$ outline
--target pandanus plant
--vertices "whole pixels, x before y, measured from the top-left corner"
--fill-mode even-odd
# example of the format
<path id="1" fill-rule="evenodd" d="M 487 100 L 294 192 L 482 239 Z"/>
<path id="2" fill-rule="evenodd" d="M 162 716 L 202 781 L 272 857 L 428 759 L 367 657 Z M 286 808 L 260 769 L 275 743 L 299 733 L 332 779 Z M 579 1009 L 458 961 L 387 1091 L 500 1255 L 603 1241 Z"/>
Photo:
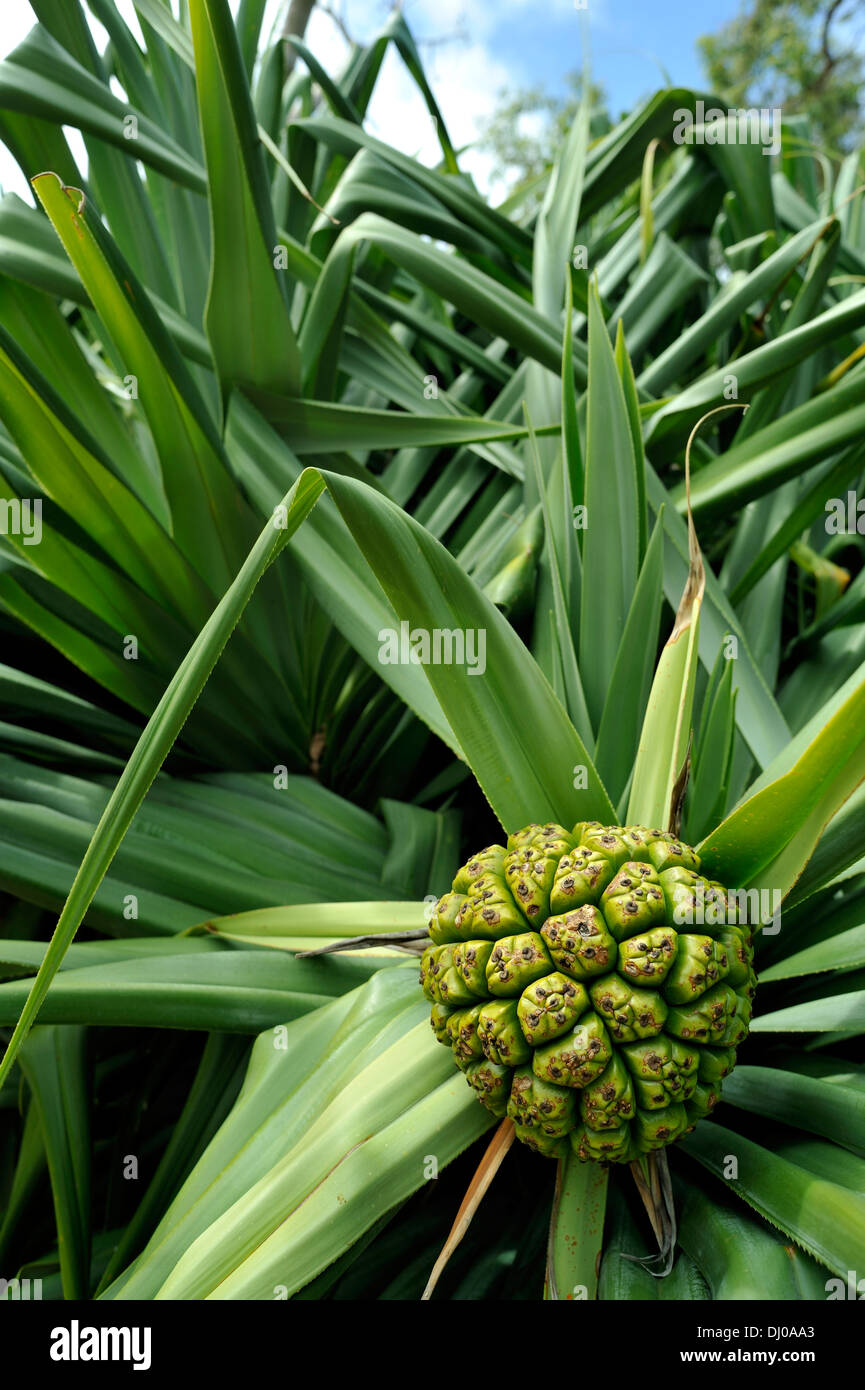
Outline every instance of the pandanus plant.
<path id="1" fill-rule="evenodd" d="M 462 1154 L 496 1126 L 434 1274 L 474 1298 L 545 1264 L 548 1297 L 820 1297 L 864 1263 L 861 934 L 865 685 L 858 587 L 849 599 L 815 526 L 826 501 L 861 474 L 861 200 L 855 159 L 845 164 L 828 208 L 797 149 L 773 180 L 762 152 L 717 141 L 662 150 L 675 112 L 695 94 L 665 91 L 594 145 L 584 111 L 556 159 L 536 221 L 487 205 L 465 178 L 401 15 L 333 81 L 301 42 L 286 84 L 282 39 L 255 58 L 263 6 L 189 0 L 182 23 L 167 4 L 139 0 L 143 47 L 106 0 L 90 4 L 111 38 L 99 54 L 78 3 L 37 0 L 38 27 L 0 69 L 0 133 L 32 181 L 39 207 L 9 197 L 0 208 L 0 466 L 6 503 L 45 497 L 44 537 L 4 536 L 0 599 L 22 668 L 2 672 L 4 694 L 47 723 L 3 725 L 2 885 L 28 905 L 63 908 L 47 949 L 29 918 L 1 944 L 0 1023 L 14 1025 L 0 1069 L 4 1125 L 21 1075 L 34 1101 L 18 1129 L 0 1250 L 19 1227 L 43 1152 L 49 1155 L 65 1296 L 225 1299 L 419 1292 L 432 1271 Z M 208 1041 L 143 1198 L 125 1224 L 107 1223 L 91 1252 L 85 1035 L 132 1026 L 207 1030 Z M 397 46 L 435 120 L 442 167 L 429 170 L 364 131 L 370 93 L 388 44 Z M 787 557 L 818 591 L 799 589 L 783 715 L 775 698 Z M 423 637 L 483 635 L 483 662 L 423 661 Z M 736 388 L 751 408 L 724 413 L 721 448 L 694 432 Z M 26 668 L 25 629 L 60 654 L 46 681 Z M 458 863 L 458 808 L 489 847 Z M 406 626 L 409 661 L 380 662 L 383 639 Z M 649 1256 L 630 1201 L 638 1191 L 661 1256 Z M 63 131 L 82 130 L 90 163 L 78 170 Z M 495 1203 L 510 1167 L 520 1173 L 520 1202 Z M 59 689 L 70 661 L 88 676 L 83 693 Z M 700 557 L 694 518 L 709 537 L 720 575 Z M 730 891 L 759 909 L 730 920 Z M 82 922 L 108 939 L 72 943 Z M 681 474 L 694 448 L 690 508 Z"/>
<path id="2" fill-rule="evenodd" d="M 17 1057 L 99 882 L 260 578 L 327 489 L 400 619 L 416 629 L 486 630 L 488 669 L 478 678 L 445 664 L 426 669 L 435 697 L 508 836 L 507 849 L 474 856 L 454 881 L 460 904 L 442 898 L 433 908 L 421 979 L 437 971 L 454 979 L 429 992 L 452 1017 L 431 1020 L 464 1063 L 473 1091 L 458 1083 L 426 1022 L 415 969 L 387 961 L 388 950 L 426 938 L 425 904 L 335 903 L 259 910 L 207 923 L 209 933 L 304 958 L 310 984 L 334 951 L 353 950 L 371 971 L 369 980 L 310 1015 L 259 1037 L 240 1098 L 138 1258 L 106 1290 L 105 1297 L 267 1298 L 294 1293 L 340 1260 L 377 1222 L 462 1149 L 505 1110 L 429 1284 L 430 1291 L 515 1135 L 559 1161 L 545 1285 L 548 1297 L 594 1296 L 610 1162 L 629 1162 L 658 1238 L 665 1275 L 673 1264 L 677 1220 L 664 1148 L 675 1142 L 775 1226 L 838 1274 L 854 1266 L 863 1237 L 861 1196 L 821 1176 L 808 1144 L 798 1163 L 705 1116 L 713 1110 L 722 1077 L 732 1103 L 776 1120 L 795 1117 L 845 1149 L 848 1087 L 819 1081 L 794 1054 L 784 1067 L 732 1066 L 750 1020 L 752 930 L 780 924 L 779 903 L 813 914 L 840 854 L 825 830 L 862 778 L 864 686 L 858 679 L 841 688 L 829 716 L 816 719 L 693 850 L 677 838 L 690 765 L 691 721 L 705 571 L 689 515 L 690 564 L 682 601 L 653 678 L 627 794 L 624 830 L 587 748 L 543 674 L 500 612 L 421 526 L 366 484 L 310 467 L 287 493 L 161 699 L 107 804 L 2 1061 L 1 1081 Z M 581 978 L 595 981 L 551 1028 L 533 1035 L 538 979 L 554 977 L 562 992 Z M 613 383 L 617 366 L 605 331 L 590 339 L 589 429 L 595 423 L 592 371 Z M 773 906 L 767 923 L 733 915 L 717 879 Z M 646 665 L 625 631 L 616 658 L 622 698 Z M 480 1006 L 469 1030 L 449 1026 L 472 996 L 509 999 L 513 1019 Z M 813 1260 L 796 1256 L 795 1288 L 816 1290 L 821 1277 Z M 453 952 L 452 941 L 493 945 L 479 984 L 477 960 Z M 843 1031 L 845 997 L 816 1001 Z M 551 1144 L 545 1143 L 543 1102 L 558 1104 Z M 781 1012 L 806 1027 L 814 1001 Z M 574 1127 L 572 1087 L 581 1091 L 583 1124 Z M 780 959 L 771 979 L 802 968 Z M 699 926 L 712 934 L 670 931 L 673 923 Z M 739 997 L 723 980 L 738 965 Z M 662 1085 L 653 1060 L 668 1050 Z M 715 941 L 731 920 L 744 926 Z M 594 902 L 595 923 L 579 917 Z M 532 1056 L 532 1071 L 511 1070 Z"/>

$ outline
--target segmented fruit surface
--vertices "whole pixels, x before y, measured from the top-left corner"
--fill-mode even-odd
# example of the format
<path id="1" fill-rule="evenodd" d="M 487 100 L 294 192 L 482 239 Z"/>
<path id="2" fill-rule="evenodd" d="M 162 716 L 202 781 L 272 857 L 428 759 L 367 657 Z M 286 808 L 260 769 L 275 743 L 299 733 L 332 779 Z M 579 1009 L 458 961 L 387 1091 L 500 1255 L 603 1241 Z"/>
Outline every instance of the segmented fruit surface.
<path id="1" fill-rule="evenodd" d="M 625 1162 L 674 1142 L 714 1109 L 749 1025 L 755 984 L 751 928 L 736 918 L 735 904 L 724 887 L 701 876 L 699 855 L 671 833 L 636 826 L 616 827 L 581 821 L 570 832 L 558 824 L 530 825 L 469 859 L 432 911 L 429 945 L 421 958 L 420 984 L 432 1004 L 431 1023 L 437 1040 L 448 1046 L 482 1104 L 498 1117 L 509 1116 L 521 1141 L 545 1156 L 560 1157 L 570 1145 L 582 1161 Z"/>

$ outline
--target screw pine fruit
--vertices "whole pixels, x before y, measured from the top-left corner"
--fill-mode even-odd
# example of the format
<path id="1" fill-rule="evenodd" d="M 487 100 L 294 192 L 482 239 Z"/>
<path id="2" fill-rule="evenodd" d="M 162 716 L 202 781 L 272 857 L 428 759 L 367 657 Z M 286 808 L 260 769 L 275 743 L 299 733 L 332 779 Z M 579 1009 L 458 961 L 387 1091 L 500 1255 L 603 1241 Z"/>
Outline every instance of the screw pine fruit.
<path id="1" fill-rule="evenodd" d="M 673 834 L 636 826 L 622 828 L 581 821 L 570 833 L 558 824 L 530 825 L 470 859 L 433 909 L 420 974 L 422 988 L 432 1003 L 431 1024 L 438 1040 L 448 1046 L 482 1103 L 495 1115 L 512 1119 L 518 1137 L 537 1152 L 558 1158 L 569 1143 L 582 1161 L 625 1162 L 674 1142 L 713 1110 L 748 1028 L 755 983 L 750 927 L 740 921 L 726 888 L 701 876 L 699 856 Z"/>

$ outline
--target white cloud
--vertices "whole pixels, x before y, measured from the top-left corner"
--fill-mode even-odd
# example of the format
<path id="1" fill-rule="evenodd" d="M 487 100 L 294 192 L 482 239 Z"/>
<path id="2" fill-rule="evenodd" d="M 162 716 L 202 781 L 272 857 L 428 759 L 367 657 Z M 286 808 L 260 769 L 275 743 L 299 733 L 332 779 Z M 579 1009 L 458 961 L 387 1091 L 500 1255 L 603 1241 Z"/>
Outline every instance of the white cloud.
<path id="1" fill-rule="evenodd" d="M 464 18 L 472 38 L 421 47 L 421 56 L 428 79 L 455 148 L 471 144 L 477 139 L 484 119 L 490 114 L 493 98 L 500 88 L 514 84 L 516 74 L 475 37 L 478 27 L 475 22 L 481 7 L 472 11 L 469 25 L 464 0 L 420 0 L 406 11 L 417 38 L 446 39 L 460 32 Z M 442 154 L 423 97 L 395 47 L 389 45 L 364 124 L 371 134 L 429 165 L 438 162 Z M 308 34 L 310 48 L 329 71 L 338 71 L 348 54 L 348 48 L 329 16 L 314 11 Z M 492 159 L 484 152 L 472 148 L 460 157 L 461 166 L 474 177 L 481 188 L 491 189 Z M 381 24 L 381 17 L 371 16 L 365 32 L 356 35 L 368 40 Z M 352 23 L 352 9 L 348 6 L 348 23 Z M 488 15 L 495 12 L 484 5 L 483 10 Z"/>
<path id="2" fill-rule="evenodd" d="M 467 144 L 476 138 L 483 118 L 490 113 L 490 91 L 508 82 L 510 71 L 478 43 L 436 53 L 425 64 L 428 78 L 455 147 Z M 426 162 L 440 158 L 440 148 L 420 91 L 395 48 L 390 47 L 369 109 L 369 124 L 374 133 L 405 151 L 415 153 Z"/>
<path id="3" fill-rule="evenodd" d="M 535 0 L 410 0 L 404 9 L 417 40 L 454 40 L 421 45 L 422 61 L 455 147 L 473 144 L 499 90 L 522 82 L 523 75 L 492 54 L 487 40 L 508 16 L 537 7 Z M 439 161 L 440 149 L 420 92 L 393 46 L 389 47 L 370 106 L 367 127 L 371 133 L 429 164 Z M 316 9 L 312 15 L 307 35 L 309 46 L 328 71 L 338 74 L 349 57 L 349 46 L 330 16 Z M 385 23 L 390 3 L 332 0 L 338 13 L 343 13 L 350 32 L 361 41 L 368 41 Z M 0 52 L 7 53 L 21 41 L 36 20 L 27 0 L 3 0 L 3 33 Z M 492 157 L 472 148 L 461 156 L 461 164 L 484 189 L 492 192 Z M 28 187 L 12 157 L 0 145 L 0 186 L 29 198 Z M 281 0 L 268 0 L 263 33 L 267 37 L 285 8 Z M 132 0 L 119 0 L 119 8 L 141 41 Z M 545 5 L 562 11 L 573 10 L 573 0 L 544 0 Z M 98 45 L 103 46 L 108 35 L 94 22 Z M 83 148 L 79 135 L 73 133 L 76 158 Z"/>

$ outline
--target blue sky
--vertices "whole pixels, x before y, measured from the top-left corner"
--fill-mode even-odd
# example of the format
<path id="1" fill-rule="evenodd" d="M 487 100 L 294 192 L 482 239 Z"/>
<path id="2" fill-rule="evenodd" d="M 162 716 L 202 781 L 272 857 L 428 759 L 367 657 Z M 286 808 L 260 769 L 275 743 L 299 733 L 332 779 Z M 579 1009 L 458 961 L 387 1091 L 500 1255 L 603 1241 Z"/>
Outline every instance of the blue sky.
<path id="1" fill-rule="evenodd" d="M 742 0 L 715 0 L 710 8 L 687 0 L 587 0 L 586 10 L 577 10 L 575 0 L 404 0 L 405 16 L 422 43 L 423 60 L 456 145 L 472 144 L 500 89 L 541 83 L 554 90 L 562 88 L 566 74 L 582 65 L 581 35 L 588 30 L 592 74 L 607 90 L 612 114 L 616 116 L 664 84 L 662 65 L 676 85 L 704 86 L 696 45 L 699 36 L 716 30 L 739 11 Z M 436 160 L 439 150 L 416 88 L 394 52 L 388 55 L 369 115 L 369 129 L 424 160 Z M 379 29 L 391 7 L 391 0 L 329 0 L 329 7 L 338 14 L 354 37 L 365 41 Z M 327 68 L 337 72 L 349 49 L 334 19 L 316 10 L 308 34 L 310 45 Z M 27 0 L 1 0 L 0 53 L 5 54 L 23 39 L 34 18 Z M 479 183 L 493 194 L 505 191 L 492 180 L 490 156 L 472 150 L 463 160 Z M 0 146 L 0 186 L 27 195 L 26 187 L 14 163 Z M 284 7 L 284 0 L 268 0 L 267 26 L 272 25 Z M 119 8 L 135 24 L 132 0 L 119 0 Z M 94 26 L 102 43 L 105 33 Z"/>
<path id="2" fill-rule="evenodd" d="M 662 68 L 676 85 L 701 86 L 704 80 L 697 49 L 697 38 L 717 30 L 741 10 L 740 0 L 715 0 L 711 7 L 685 0 L 589 0 L 583 16 L 588 22 L 592 72 L 606 89 L 616 115 L 664 83 Z M 488 11 L 496 17 L 486 42 L 493 55 L 527 84 L 540 81 L 555 89 L 569 69 L 581 67 L 581 17 L 571 0 L 538 0 L 533 4 L 509 4 L 496 0 L 470 0 L 462 6 L 468 33 L 480 26 L 482 34 L 487 25 L 478 12 Z M 410 3 L 404 8 L 409 19 L 421 6 Z"/>

